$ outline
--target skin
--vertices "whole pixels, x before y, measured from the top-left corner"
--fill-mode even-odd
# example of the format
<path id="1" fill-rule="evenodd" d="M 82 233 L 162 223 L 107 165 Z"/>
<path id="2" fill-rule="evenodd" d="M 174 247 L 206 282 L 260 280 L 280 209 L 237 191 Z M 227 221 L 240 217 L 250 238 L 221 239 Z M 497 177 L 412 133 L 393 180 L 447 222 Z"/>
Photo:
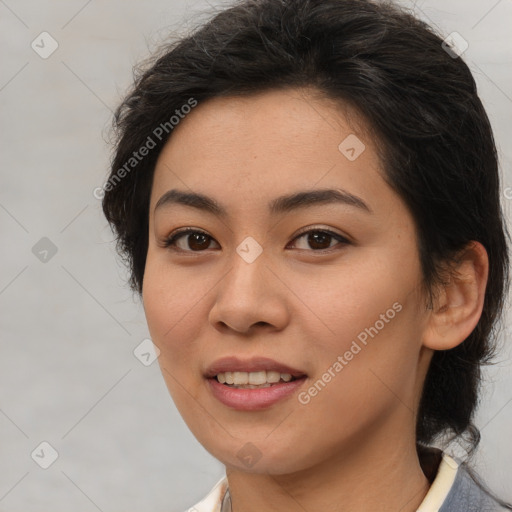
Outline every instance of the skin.
<path id="1" fill-rule="evenodd" d="M 150 201 L 149 242 L 143 286 L 143 302 L 151 337 L 160 350 L 159 362 L 165 382 L 182 417 L 201 444 L 226 467 L 234 512 L 270 510 L 381 511 L 415 511 L 430 488 L 415 450 L 415 420 L 421 388 L 434 350 L 451 348 L 464 340 L 474 328 L 482 311 L 488 263 L 484 248 L 476 243 L 469 247 L 459 266 L 460 275 L 439 291 L 433 310 L 426 308 L 414 221 L 401 198 L 385 183 L 374 137 L 357 114 L 315 94 L 313 90 L 287 89 L 243 97 L 216 98 L 198 105 L 176 128 L 161 153 L 156 166 Z M 344 354 L 361 332 L 370 327 L 397 302 L 402 308 L 320 392 L 304 405 L 294 395 L 262 411 L 239 412 L 222 404 L 211 394 L 203 373 L 214 360 L 234 354 L 242 358 L 263 355 L 302 370 L 308 376 L 299 391 L 307 390 Z M 275 216 L 268 213 L 268 201 L 299 190 L 342 189 L 364 200 L 372 213 L 343 203 L 318 204 Z M 213 198 L 228 210 L 226 219 L 186 205 L 174 204 L 154 209 L 159 198 L 170 189 L 201 193 Z M 198 241 L 185 235 L 176 242 L 178 248 L 164 247 L 165 239 L 179 228 L 190 227 L 206 232 L 210 238 Z M 264 250 L 252 264 L 241 258 L 235 249 L 250 235 Z M 365 150 L 352 162 L 337 147 L 351 133 L 365 144 Z M 329 237 L 318 247 L 307 235 L 298 237 L 302 228 L 332 231 L 347 238 L 348 244 Z M 249 469 L 236 455 L 250 441 L 261 458 Z"/>

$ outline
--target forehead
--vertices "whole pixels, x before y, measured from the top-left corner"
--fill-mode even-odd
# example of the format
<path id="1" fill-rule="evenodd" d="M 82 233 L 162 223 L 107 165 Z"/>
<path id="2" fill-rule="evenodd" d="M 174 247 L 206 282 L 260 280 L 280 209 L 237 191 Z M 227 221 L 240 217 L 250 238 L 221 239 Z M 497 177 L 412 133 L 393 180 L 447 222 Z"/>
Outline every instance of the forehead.
<path id="1" fill-rule="evenodd" d="M 284 194 L 296 189 L 326 188 L 341 187 L 357 195 L 371 195 L 384 186 L 376 143 L 362 119 L 346 105 L 321 97 L 315 91 L 300 89 L 269 91 L 248 96 L 214 98 L 199 104 L 175 127 L 157 162 L 152 192 L 151 211 L 162 194 L 171 188 L 188 189 L 223 198 L 228 193 L 247 207 L 265 196 L 265 207 L 268 198 Z"/>

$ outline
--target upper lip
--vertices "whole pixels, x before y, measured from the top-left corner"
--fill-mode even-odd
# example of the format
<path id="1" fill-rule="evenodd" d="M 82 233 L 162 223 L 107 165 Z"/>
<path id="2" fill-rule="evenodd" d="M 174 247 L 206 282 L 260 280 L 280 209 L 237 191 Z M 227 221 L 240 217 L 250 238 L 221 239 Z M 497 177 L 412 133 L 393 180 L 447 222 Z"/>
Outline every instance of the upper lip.
<path id="1" fill-rule="evenodd" d="M 266 357 L 255 357 L 243 360 L 234 356 L 217 359 L 207 369 L 205 375 L 208 379 L 214 377 L 218 374 L 226 372 L 254 372 L 266 370 L 269 371 L 277 371 L 286 374 L 290 374 L 294 377 L 300 377 L 306 374 L 302 371 Z"/>

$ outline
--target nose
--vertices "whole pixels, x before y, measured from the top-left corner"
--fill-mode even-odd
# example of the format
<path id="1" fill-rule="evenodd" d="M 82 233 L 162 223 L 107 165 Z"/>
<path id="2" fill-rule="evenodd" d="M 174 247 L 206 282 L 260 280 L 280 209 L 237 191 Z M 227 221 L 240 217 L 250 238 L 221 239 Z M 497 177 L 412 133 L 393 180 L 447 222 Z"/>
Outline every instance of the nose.
<path id="1" fill-rule="evenodd" d="M 284 329 L 289 320 L 289 310 L 287 303 L 290 293 L 281 279 L 278 278 L 279 271 L 270 263 L 264 251 L 253 261 L 246 260 L 235 251 L 232 257 L 231 267 L 221 280 L 216 288 L 217 292 L 214 303 L 209 314 L 209 322 L 217 329 L 226 332 L 230 330 L 246 335 L 261 329 L 271 331 Z"/>

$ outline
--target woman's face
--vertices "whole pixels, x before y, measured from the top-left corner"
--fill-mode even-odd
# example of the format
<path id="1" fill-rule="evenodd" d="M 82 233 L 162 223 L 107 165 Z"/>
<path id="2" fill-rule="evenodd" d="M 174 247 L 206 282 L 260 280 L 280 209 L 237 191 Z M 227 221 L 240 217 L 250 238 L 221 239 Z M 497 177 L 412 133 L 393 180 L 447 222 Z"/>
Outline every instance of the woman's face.
<path id="1" fill-rule="evenodd" d="M 150 202 L 149 243 L 143 286 L 143 300 L 150 333 L 160 352 L 159 361 L 166 384 L 188 427 L 209 452 L 229 467 L 255 472 L 281 474 L 306 469 L 329 459 L 348 456 L 354 449 L 374 451 L 414 439 L 415 409 L 431 353 L 421 347 L 426 315 L 420 287 L 421 275 L 413 218 L 395 192 L 385 183 L 374 140 L 356 126 L 354 114 L 351 127 L 341 109 L 304 91 L 289 89 L 240 98 L 217 98 L 199 105 L 179 123 L 162 152 L 156 166 Z M 197 232 L 182 235 L 167 247 L 166 240 L 184 227 Z"/>

